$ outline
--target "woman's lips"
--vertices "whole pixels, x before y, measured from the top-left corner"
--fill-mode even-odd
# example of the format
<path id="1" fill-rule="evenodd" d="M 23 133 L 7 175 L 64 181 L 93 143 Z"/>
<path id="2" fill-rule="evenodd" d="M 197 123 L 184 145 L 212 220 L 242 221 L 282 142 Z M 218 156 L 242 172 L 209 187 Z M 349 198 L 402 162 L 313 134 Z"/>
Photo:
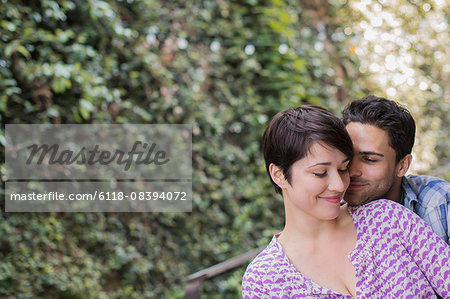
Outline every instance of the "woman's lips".
<path id="1" fill-rule="evenodd" d="M 320 198 L 328 202 L 333 203 L 340 203 L 341 199 L 342 196 L 338 195 L 334 196 L 320 197 Z"/>

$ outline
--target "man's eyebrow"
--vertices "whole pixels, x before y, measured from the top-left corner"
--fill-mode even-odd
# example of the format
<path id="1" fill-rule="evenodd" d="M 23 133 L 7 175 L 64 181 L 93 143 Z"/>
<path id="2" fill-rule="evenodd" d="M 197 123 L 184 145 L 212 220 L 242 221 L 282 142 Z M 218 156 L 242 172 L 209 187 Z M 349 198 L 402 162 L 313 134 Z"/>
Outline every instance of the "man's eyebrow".
<path id="1" fill-rule="evenodd" d="M 363 155 L 374 155 L 382 157 L 384 157 L 384 154 L 379 153 L 370 151 L 360 151 L 362 152 L 358 152 L 358 154 Z"/>

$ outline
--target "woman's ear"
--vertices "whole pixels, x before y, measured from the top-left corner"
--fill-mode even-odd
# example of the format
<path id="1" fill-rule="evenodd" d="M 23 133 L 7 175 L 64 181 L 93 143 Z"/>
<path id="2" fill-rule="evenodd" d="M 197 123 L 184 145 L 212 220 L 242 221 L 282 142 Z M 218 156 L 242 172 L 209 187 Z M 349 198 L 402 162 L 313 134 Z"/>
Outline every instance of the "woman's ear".
<path id="1" fill-rule="evenodd" d="M 402 160 L 401 159 L 397 165 L 397 176 L 399 177 L 403 177 L 406 173 L 408 170 L 412 160 L 412 156 L 411 154 L 407 154 Z"/>
<path id="2" fill-rule="evenodd" d="M 284 174 L 281 168 L 272 163 L 269 166 L 269 172 L 272 179 L 281 189 L 286 188 L 288 183 L 285 178 Z"/>

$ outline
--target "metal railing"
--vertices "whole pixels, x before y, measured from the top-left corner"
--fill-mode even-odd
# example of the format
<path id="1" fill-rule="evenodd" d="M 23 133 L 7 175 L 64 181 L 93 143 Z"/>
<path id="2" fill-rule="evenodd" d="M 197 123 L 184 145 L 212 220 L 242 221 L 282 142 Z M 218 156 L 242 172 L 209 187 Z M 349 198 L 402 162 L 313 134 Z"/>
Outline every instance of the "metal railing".
<path id="1" fill-rule="evenodd" d="M 202 282 L 206 280 L 214 277 L 238 267 L 246 263 L 257 255 L 261 251 L 265 248 L 265 246 L 253 250 L 228 260 L 204 269 L 189 275 L 187 278 L 187 283 L 185 289 L 185 299 L 198 299 L 201 297 L 198 289 Z"/>

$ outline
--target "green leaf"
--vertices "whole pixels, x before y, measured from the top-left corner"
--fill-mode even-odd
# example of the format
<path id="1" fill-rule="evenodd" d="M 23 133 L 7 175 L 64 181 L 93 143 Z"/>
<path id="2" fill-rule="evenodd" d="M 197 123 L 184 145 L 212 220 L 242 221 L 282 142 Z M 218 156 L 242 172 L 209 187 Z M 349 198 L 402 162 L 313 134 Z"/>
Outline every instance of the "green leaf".
<path id="1" fill-rule="evenodd" d="M 85 110 L 89 112 L 93 111 L 94 107 L 92 103 L 85 99 L 81 99 L 80 102 L 80 107 L 84 108 Z"/>
<path id="2" fill-rule="evenodd" d="M 24 47 L 21 45 L 19 45 L 16 49 L 16 51 L 23 55 L 24 57 L 29 58 L 30 58 L 30 54 L 28 50 Z"/>
<path id="3" fill-rule="evenodd" d="M 62 93 L 71 88 L 72 84 L 70 80 L 62 77 L 55 77 L 53 80 L 52 89 L 53 89 L 55 93 Z"/>
<path id="4" fill-rule="evenodd" d="M 13 42 L 6 46 L 4 53 L 5 57 L 7 58 L 11 57 L 12 53 L 16 50 L 16 45 L 17 47 L 16 43 Z"/>

